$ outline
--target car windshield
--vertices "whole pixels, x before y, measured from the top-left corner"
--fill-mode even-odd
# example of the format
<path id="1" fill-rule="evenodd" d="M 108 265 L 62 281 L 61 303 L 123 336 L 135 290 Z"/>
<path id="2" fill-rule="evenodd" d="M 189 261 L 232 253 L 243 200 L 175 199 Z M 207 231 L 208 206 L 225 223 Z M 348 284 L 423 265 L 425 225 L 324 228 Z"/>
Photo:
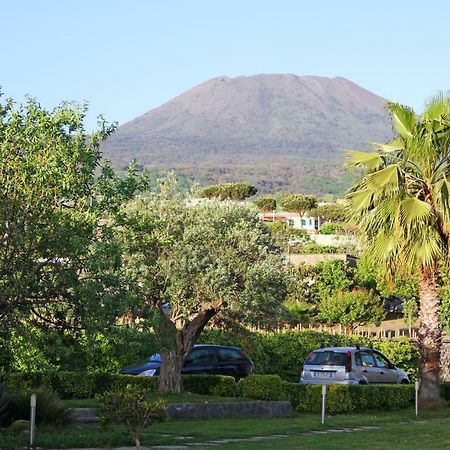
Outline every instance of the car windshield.
<path id="1" fill-rule="evenodd" d="M 148 359 L 148 361 L 155 362 L 161 362 L 161 355 L 158 353 L 151 355 Z"/>
<path id="2" fill-rule="evenodd" d="M 345 365 L 345 358 L 346 354 L 332 351 L 322 351 L 318 352 L 311 352 L 306 361 L 305 365 L 336 365 L 341 366 Z"/>

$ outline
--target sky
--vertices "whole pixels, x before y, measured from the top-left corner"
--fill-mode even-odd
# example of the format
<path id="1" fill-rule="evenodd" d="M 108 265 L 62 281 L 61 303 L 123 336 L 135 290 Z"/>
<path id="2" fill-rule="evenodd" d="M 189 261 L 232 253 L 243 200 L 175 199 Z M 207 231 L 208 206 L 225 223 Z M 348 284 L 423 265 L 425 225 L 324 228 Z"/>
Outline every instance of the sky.
<path id="1" fill-rule="evenodd" d="M 63 101 L 88 102 L 89 111 L 85 123 L 87 131 L 95 130 L 98 115 L 102 114 L 108 121 L 122 124 L 168 101 L 187 90 L 209 79 L 225 75 L 231 77 L 275 73 L 288 73 L 329 77 L 342 76 L 384 98 L 411 106 L 419 113 L 423 110 L 426 100 L 439 91 L 447 92 L 450 88 L 449 27 L 450 3 L 446 0 L 425 1 L 303 0 L 79 0 L 73 1 L 51 0 L 0 0 L 0 18 L 2 42 L 0 56 L 0 86 L 4 96 L 22 103 L 27 95 L 34 97 L 47 109 L 52 109 Z"/>

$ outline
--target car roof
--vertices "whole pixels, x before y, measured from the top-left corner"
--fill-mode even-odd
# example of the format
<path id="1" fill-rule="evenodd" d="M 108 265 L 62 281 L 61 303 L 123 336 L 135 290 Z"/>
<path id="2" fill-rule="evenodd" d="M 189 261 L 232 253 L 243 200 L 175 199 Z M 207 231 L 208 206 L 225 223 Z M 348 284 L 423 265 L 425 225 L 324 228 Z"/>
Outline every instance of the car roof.
<path id="1" fill-rule="evenodd" d="M 323 347 L 313 351 L 317 352 L 331 351 L 341 352 L 345 352 L 350 351 L 350 352 L 358 350 L 373 350 L 373 349 L 366 347 L 358 347 L 355 346 L 351 347 Z"/>
<path id="2" fill-rule="evenodd" d="M 242 350 L 238 347 L 232 346 L 219 345 L 213 344 L 196 344 L 192 347 L 195 348 L 222 348 L 227 349 Z"/>

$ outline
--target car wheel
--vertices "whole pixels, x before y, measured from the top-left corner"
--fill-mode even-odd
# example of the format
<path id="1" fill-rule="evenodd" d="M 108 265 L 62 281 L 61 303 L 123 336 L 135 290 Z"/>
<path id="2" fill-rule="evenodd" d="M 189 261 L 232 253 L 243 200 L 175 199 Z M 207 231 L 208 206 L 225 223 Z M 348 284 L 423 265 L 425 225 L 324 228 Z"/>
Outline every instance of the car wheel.
<path id="1" fill-rule="evenodd" d="M 360 382 L 359 380 L 359 385 L 367 385 L 368 384 L 367 381 L 361 380 Z"/>
<path id="2" fill-rule="evenodd" d="M 402 379 L 400 383 L 401 384 L 409 384 L 409 380 L 405 379 Z"/>

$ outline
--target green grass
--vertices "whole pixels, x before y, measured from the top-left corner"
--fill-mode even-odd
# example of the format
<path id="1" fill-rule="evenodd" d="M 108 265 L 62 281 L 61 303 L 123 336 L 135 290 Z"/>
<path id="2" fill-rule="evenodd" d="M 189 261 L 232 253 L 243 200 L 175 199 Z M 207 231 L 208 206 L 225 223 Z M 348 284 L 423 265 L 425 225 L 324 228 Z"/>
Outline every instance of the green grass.
<path id="1" fill-rule="evenodd" d="M 325 426 L 320 425 L 320 416 L 311 414 L 299 414 L 292 418 L 280 419 L 235 419 L 213 420 L 173 420 L 153 425 L 147 429 L 142 441 L 145 446 L 160 445 L 189 444 L 192 449 L 206 448 L 208 441 L 223 439 L 244 439 L 257 436 L 265 436 L 266 440 L 256 441 L 228 442 L 220 446 L 225 449 L 271 449 L 275 448 L 292 449 L 385 449 L 404 450 L 414 448 L 438 449 L 450 448 L 450 407 L 441 410 L 424 412 L 417 420 L 412 409 L 389 412 L 347 415 L 327 417 Z M 133 446 L 125 427 L 115 426 L 107 430 L 95 425 L 72 425 L 64 428 L 41 427 L 36 434 L 36 445 L 43 449 L 52 449 L 100 447 L 105 448 L 124 446 Z M 7 450 L 25 446 L 28 441 L 28 436 L 13 436 L 2 430 L 0 437 L 0 449 Z M 313 430 L 323 430 L 350 427 L 365 426 L 379 426 L 379 429 L 361 430 L 345 433 L 307 434 Z M 286 435 L 284 437 L 270 438 L 275 435 Z"/>

